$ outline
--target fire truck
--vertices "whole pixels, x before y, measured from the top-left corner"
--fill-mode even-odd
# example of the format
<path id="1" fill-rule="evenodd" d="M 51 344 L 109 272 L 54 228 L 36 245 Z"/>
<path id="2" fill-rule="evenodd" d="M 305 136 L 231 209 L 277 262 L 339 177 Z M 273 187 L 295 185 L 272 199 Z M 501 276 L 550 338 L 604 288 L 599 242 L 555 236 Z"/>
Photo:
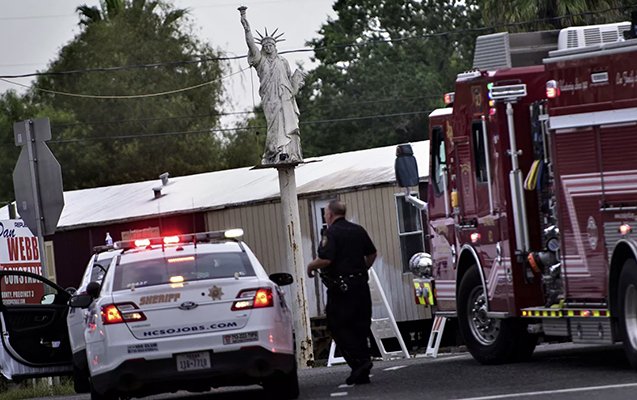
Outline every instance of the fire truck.
<path id="1" fill-rule="evenodd" d="M 436 318 L 457 318 L 458 328 L 471 355 L 484 365 L 525 360 L 531 356 L 539 339 L 601 344 L 623 342 L 629 362 L 637 369 L 637 231 L 637 167 L 637 42 L 634 22 L 568 28 L 552 33 L 535 33 L 520 39 L 504 33 L 477 38 L 473 70 L 458 75 L 454 93 L 447 97 L 448 106 L 432 112 L 429 119 L 430 169 L 426 207 L 429 230 L 427 237 L 431 254 L 418 254 L 412 258 L 417 302 L 433 306 Z M 530 55 L 512 46 L 515 41 L 534 51 L 543 46 L 530 43 L 534 38 L 543 40 L 545 52 Z"/>

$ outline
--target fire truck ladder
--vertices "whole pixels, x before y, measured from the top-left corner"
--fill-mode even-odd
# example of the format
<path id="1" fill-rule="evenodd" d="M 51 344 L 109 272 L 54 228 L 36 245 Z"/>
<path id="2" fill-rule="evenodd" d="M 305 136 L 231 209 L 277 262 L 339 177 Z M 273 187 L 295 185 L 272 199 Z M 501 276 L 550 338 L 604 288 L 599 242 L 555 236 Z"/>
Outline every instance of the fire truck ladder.
<path id="1" fill-rule="evenodd" d="M 382 360 L 388 360 L 398 358 L 409 358 L 410 356 L 396 323 L 394 316 L 374 268 L 369 268 L 369 283 L 372 301 L 372 305 L 383 305 L 388 316 L 384 318 L 372 318 L 371 325 L 371 330 L 380 353 Z M 336 349 L 336 344 L 332 340 L 327 365 L 329 367 L 335 364 L 346 362 L 343 357 L 335 357 Z M 401 350 L 393 351 L 387 351 L 382 341 L 382 339 L 396 338 L 400 345 Z"/>

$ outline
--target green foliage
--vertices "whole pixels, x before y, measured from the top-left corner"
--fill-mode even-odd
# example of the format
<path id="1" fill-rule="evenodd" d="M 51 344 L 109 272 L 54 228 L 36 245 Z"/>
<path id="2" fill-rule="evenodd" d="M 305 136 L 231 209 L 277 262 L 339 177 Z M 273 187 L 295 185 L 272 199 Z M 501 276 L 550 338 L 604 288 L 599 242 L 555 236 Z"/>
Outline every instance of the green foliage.
<path id="1" fill-rule="evenodd" d="M 50 146 L 62 166 L 65 190 L 153 179 L 167 170 L 173 176 L 203 172 L 223 168 L 222 142 L 212 129 L 218 125 L 218 110 L 222 105 L 222 66 L 218 61 L 197 62 L 216 57 L 216 53 L 209 47 L 188 34 L 184 10 L 175 10 L 165 1 L 111 0 L 102 3 L 102 9 L 84 6 L 78 7 L 82 31 L 60 51 L 58 58 L 50 64 L 48 72 L 57 72 L 180 61 L 187 62 L 152 68 L 128 68 L 115 71 L 78 73 L 40 76 L 35 87 L 48 90 L 32 92 L 33 103 L 40 109 L 57 110 L 51 120 L 53 136 Z M 104 96 L 147 95 L 141 98 L 109 99 L 62 95 L 58 92 Z M 152 95 L 200 85 L 206 82 L 210 84 L 193 89 L 160 96 Z"/>
<path id="2" fill-rule="evenodd" d="M 32 118 L 45 117 L 56 117 L 63 118 L 62 113 L 52 110 L 47 107 L 35 107 L 27 96 L 22 96 L 11 90 L 0 94 L 0 183 L 0 207 L 5 204 L 14 200 L 13 183 L 13 173 L 21 148 L 16 146 L 15 143 L 13 127 L 14 123 Z"/>
<path id="3" fill-rule="evenodd" d="M 255 107 L 255 116 L 246 120 L 245 122 L 238 124 L 237 129 L 224 133 L 224 140 L 225 138 L 223 154 L 225 165 L 229 168 L 234 168 L 258 165 L 261 164 L 261 158 L 265 147 L 266 129 L 266 120 L 261 106 Z"/>
<path id="4" fill-rule="evenodd" d="M 56 396 L 72 395 L 75 393 L 73 387 L 72 380 L 66 377 L 58 378 L 53 378 L 54 383 L 50 386 L 47 378 L 37 379 L 31 379 L 18 383 L 12 383 L 0 376 L 0 398 L 4 400 L 16 400 L 38 398 L 46 398 Z"/>
<path id="5" fill-rule="evenodd" d="M 301 111 L 301 131 L 304 155 L 311 156 L 427 139 L 427 116 L 435 108 L 441 106 L 442 94 L 452 90 L 456 74 L 469 68 L 475 34 L 465 30 L 479 26 L 479 15 L 473 1 L 433 0 L 339 0 L 333 6 L 339 18 L 327 22 L 320 31 L 321 38 L 312 41 L 319 67 L 309 73 L 298 100 Z M 444 33 L 456 30 L 466 31 L 460 34 Z"/>
<path id="6" fill-rule="evenodd" d="M 496 26 L 496 31 L 520 32 L 553 29 L 560 29 L 571 26 L 599 24 L 622 21 L 629 19 L 629 15 L 626 11 L 637 4 L 636 0 L 512 0 L 508 1 L 496 0 L 481 0 L 480 4 L 485 25 Z"/>

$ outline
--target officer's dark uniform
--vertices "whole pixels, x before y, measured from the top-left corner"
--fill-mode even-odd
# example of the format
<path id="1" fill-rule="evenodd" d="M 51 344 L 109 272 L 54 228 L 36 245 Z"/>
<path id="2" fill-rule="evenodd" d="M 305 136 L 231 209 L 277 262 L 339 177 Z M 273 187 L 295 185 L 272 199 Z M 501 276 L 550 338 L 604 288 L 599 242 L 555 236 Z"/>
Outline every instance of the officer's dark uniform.
<path id="1" fill-rule="evenodd" d="M 370 351 L 367 339 L 370 332 L 372 308 L 370 291 L 368 284 L 368 269 L 364 257 L 376 253 L 376 248 L 364 228 L 348 221 L 344 218 L 337 218 L 324 233 L 318 253 L 319 258 L 331 261 L 330 266 L 322 270 L 321 277 L 327 288 L 328 299 L 326 309 L 328 327 L 343 356 L 353 371 L 367 364 L 371 369 L 370 358 Z"/>

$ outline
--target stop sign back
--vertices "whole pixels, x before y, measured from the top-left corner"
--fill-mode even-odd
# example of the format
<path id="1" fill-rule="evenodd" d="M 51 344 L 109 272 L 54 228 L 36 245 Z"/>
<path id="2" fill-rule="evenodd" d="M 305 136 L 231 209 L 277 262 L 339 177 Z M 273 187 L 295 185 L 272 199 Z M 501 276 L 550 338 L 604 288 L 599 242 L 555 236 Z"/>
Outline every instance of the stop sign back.
<path id="1" fill-rule="evenodd" d="M 14 188 L 18 212 L 25 223 L 33 232 L 38 232 L 37 207 L 41 207 L 39 213 L 43 221 L 43 230 L 45 235 L 54 233 L 64 205 L 62 175 L 60 165 L 44 141 L 51 138 L 49 118 L 41 118 L 32 120 L 19 122 L 14 124 L 14 131 L 16 138 L 16 144 L 22 147 L 13 175 Z"/>

